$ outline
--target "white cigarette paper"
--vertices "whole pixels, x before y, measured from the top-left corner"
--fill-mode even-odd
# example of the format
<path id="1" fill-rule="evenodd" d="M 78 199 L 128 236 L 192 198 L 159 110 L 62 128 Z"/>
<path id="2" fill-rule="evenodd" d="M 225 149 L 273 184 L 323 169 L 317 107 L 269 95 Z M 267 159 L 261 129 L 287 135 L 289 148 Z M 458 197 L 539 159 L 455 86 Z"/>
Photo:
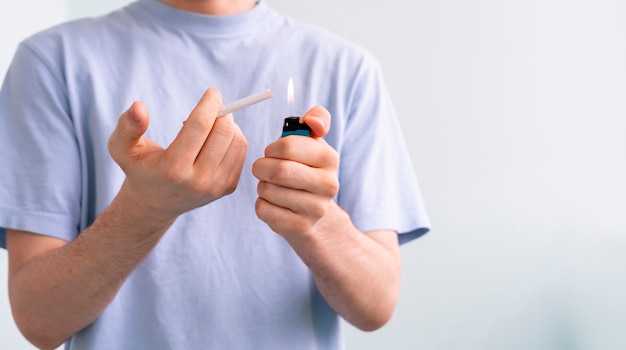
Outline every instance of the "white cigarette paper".
<path id="1" fill-rule="evenodd" d="M 223 106 L 222 109 L 218 115 L 218 118 L 228 114 L 250 106 L 270 98 L 273 96 L 271 89 L 267 89 L 262 91 L 258 92 L 236 101 L 229 104 Z"/>

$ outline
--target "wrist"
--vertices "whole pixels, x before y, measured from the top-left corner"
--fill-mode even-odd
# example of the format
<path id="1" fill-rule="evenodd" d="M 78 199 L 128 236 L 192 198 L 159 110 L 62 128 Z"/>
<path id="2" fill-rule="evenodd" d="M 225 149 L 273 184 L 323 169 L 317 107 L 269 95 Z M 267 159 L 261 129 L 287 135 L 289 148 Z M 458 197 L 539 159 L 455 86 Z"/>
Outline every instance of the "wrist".
<path id="1" fill-rule="evenodd" d="M 157 228 L 163 226 L 170 226 L 178 217 L 181 213 L 171 210 L 166 209 L 153 199 L 147 198 L 141 190 L 137 190 L 127 179 L 123 184 L 118 193 L 110 204 L 110 208 L 120 214 L 129 221 L 128 224 L 137 226 L 144 225 L 148 228 L 151 227 Z M 150 191 L 159 191 L 159 189 L 153 189 Z"/>
<path id="2" fill-rule="evenodd" d="M 131 187 L 125 182 L 120 190 L 111 203 L 98 217 L 93 225 L 103 226 L 107 231 L 118 232 L 125 232 L 124 236 L 146 237 L 156 235 L 160 237 L 173 223 L 177 219 L 178 215 L 164 210 L 160 210 L 152 205 L 139 194 L 133 191 Z"/>

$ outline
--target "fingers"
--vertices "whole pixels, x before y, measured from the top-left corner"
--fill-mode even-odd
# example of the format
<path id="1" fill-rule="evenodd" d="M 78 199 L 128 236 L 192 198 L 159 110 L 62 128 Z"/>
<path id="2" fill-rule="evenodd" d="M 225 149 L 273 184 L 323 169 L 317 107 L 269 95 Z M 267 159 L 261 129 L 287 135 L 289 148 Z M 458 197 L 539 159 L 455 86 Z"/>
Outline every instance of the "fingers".
<path id="1" fill-rule="evenodd" d="M 227 186 L 236 185 L 241 174 L 247 150 L 248 143 L 242 132 L 238 126 L 232 119 L 232 115 L 228 115 L 218 119 L 215 123 L 213 128 L 209 136 L 199 154 L 194 165 L 194 170 L 199 176 L 208 177 L 214 182 L 218 182 L 223 183 Z M 235 188 L 227 188 L 223 191 L 231 193 Z"/>
<path id="2" fill-rule="evenodd" d="M 334 168 L 326 169 L 310 167 L 304 164 L 294 161 L 272 158 L 261 158 L 254 163 L 252 168 L 253 174 L 259 180 L 279 186 L 296 190 L 302 190 L 313 194 L 330 198 L 334 197 L 338 191 L 339 187 L 339 183 Z"/>
<path id="3" fill-rule="evenodd" d="M 129 109 L 122 114 L 119 119 L 115 129 L 109 138 L 108 145 L 109 152 L 115 161 L 119 163 L 123 163 L 127 157 L 133 157 L 139 154 L 140 148 L 146 143 L 142 136 L 147 130 L 149 122 L 149 115 L 145 106 L 141 102 L 137 101 L 131 105 Z"/>
<path id="4" fill-rule="evenodd" d="M 311 136 L 315 138 L 323 137 L 327 134 L 330 129 L 331 121 L 331 116 L 328 110 L 321 106 L 314 106 L 301 117 L 301 122 L 306 123 L 311 129 Z"/>
<path id="5" fill-rule="evenodd" d="M 240 176 L 243 165 L 246 155 L 248 143 L 239 127 L 231 119 L 230 122 L 234 130 L 234 134 L 221 162 L 220 167 L 216 176 L 236 181 Z"/>
<path id="6" fill-rule="evenodd" d="M 255 204 L 255 211 L 258 217 L 263 221 L 275 232 L 281 235 L 285 236 L 291 233 L 298 232 L 308 232 L 314 223 L 305 216 L 297 214 L 290 209 L 278 206 L 264 199 L 259 197 Z"/>
<path id="7" fill-rule="evenodd" d="M 186 121 L 175 139 L 171 144 L 166 151 L 171 158 L 179 160 L 187 164 L 193 164 L 205 143 L 212 129 L 222 105 L 221 93 L 216 88 L 209 88 L 204 94 Z"/>
<path id="8" fill-rule="evenodd" d="M 268 203 L 281 208 L 288 209 L 290 212 L 299 214 L 303 217 L 311 218 L 311 221 L 318 221 L 325 213 L 330 202 L 323 199 L 316 195 L 309 192 L 278 186 L 268 182 L 260 181 L 257 188 L 257 192 L 259 197 Z"/>
<path id="9" fill-rule="evenodd" d="M 255 211 L 258 217 L 267 224 L 275 232 L 286 237 L 293 234 L 301 235 L 310 232 L 313 227 L 325 217 L 327 217 L 334 202 L 330 200 L 306 192 L 283 188 L 264 182 L 260 182 L 258 189 L 259 196 L 255 204 Z"/>
<path id="10" fill-rule="evenodd" d="M 321 168 L 327 168 L 336 167 L 339 162 L 339 157 L 336 151 L 331 147 L 322 139 L 312 139 L 308 137 L 294 136 L 296 137 L 289 137 L 281 138 L 266 147 L 265 152 L 265 157 L 269 158 L 286 159 L 301 163 L 312 167 Z"/>
<path id="11" fill-rule="evenodd" d="M 241 133 L 238 127 L 232 120 L 232 113 L 216 120 L 201 148 L 195 160 L 195 166 L 197 166 L 206 172 L 214 172 L 217 167 L 221 162 L 234 139 L 240 135 Z"/>

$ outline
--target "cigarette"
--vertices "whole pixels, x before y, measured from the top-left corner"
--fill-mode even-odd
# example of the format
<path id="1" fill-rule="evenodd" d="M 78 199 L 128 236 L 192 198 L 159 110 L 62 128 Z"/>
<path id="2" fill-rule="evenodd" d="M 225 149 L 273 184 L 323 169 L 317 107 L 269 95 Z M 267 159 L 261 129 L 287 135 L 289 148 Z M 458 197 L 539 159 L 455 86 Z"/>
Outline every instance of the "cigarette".
<path id="1" fill-rule="evenodd" d="M 218 118 L 228 114 L 242 109 L 270 98 L 273 96 L 271 89 L 267 89 L 253 94 L 231 103 L 223 106 L 222 109 L 218 115 Z"/>

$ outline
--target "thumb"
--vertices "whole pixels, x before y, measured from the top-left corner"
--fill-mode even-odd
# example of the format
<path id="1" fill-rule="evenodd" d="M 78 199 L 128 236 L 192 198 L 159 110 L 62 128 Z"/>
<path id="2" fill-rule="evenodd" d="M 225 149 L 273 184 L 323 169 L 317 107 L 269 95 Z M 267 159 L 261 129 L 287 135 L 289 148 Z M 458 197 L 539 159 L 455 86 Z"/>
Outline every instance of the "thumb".
<path id="1" fill-rule="evenodd" d="M 301 121 L 306 124 L 311 128 L 311 137 L 324 137 L 328 133 L 330 129 L 331 117 L 330 112 L 321 106 L 314 106 L 302 116 Z"/>
<path id="2" fill-rule="evenodd" d="M 149 122 L 149 115 L 145 106 L 140 101 L 135 101 L 120 117 L 116 126 L 109 139 L 108 146 L 109 152 L 115 161 L 119 163 L 129 156 L 136 156 L 139 150 L 138 147 L 142 145 L 143 135 L 147 130 Z"/>

